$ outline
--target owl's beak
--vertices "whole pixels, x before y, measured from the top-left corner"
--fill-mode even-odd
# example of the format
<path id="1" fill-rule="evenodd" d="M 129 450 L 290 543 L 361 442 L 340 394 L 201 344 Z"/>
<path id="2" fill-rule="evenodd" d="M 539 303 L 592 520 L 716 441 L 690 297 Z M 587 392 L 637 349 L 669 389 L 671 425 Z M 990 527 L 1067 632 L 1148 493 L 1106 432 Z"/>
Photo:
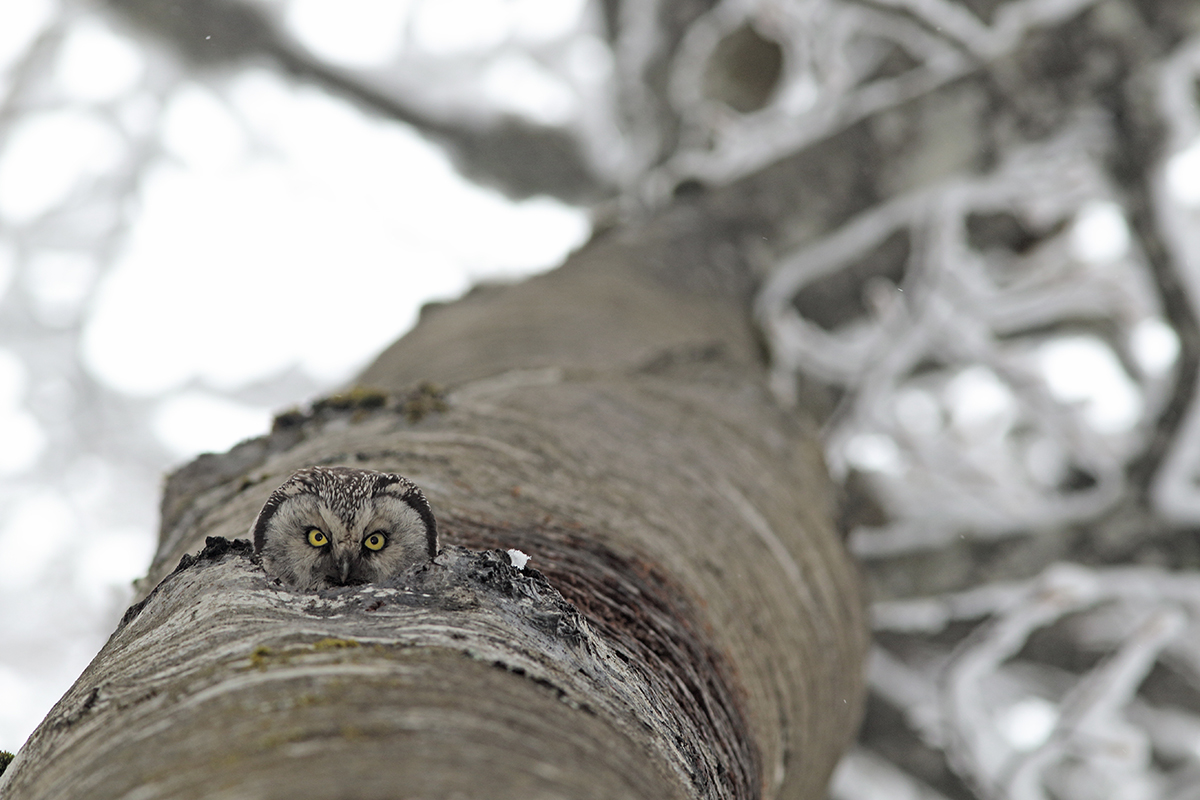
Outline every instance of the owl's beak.
<path id="1" fill-rule="evenodd" d="M 350 554 L 345 554 L 340 558 L 338 563 L 340 584 L 346 585 L 352 567 Z"/>

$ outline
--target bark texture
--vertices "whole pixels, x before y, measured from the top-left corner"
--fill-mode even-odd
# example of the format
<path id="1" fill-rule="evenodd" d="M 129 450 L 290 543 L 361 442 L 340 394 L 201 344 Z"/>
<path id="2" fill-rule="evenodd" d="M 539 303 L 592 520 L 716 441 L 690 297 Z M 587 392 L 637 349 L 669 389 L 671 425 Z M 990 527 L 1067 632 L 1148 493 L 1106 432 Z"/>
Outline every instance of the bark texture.
<path id="1" fill-rule="evenodd" d="M 486 795 L 493 797 L 819 797 L 861 711 L 865 623 L 857 576 L 832 526 L 833 499 L 811 428 L 770 401 L 747 314 L 748 270 L 720 245 L 728 236 L 684 210 L 637 231 L 594 241 L 558 271 L 517 286 L 477 291 L 459 303 L 427 310 L 417 328 L 364 373 L 362 388 L 280 417 L 273 433 L 220 456 L 203 457 L 171 478 L 164 497 L 160 549 L 145 586 L 156 585 L 180 558 L 210 545 L 151 590 L 22 750 L 0 784 L 5 797 L 364 797 Z M 305 595 L 274 585 L 239 543 L 268 493 L 299 466 L 343 464 L 401 472 L 422 486 L 438 518 L 445 549 L 436 561 L 387 585 Z M 521 572 L 494 548 L 518 548 L 533 558 Z"/>

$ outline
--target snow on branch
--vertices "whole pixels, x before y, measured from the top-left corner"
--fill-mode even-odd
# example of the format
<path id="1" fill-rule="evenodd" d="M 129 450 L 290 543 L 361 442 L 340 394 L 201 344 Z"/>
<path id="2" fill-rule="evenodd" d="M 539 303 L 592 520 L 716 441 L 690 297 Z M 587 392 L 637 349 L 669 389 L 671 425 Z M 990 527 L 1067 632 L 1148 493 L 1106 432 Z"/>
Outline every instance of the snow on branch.
<path id="1" fill-rule="evenodd" d="M 948 42 L 900 15 L 859 5 L 821 0 L 800 3 L 725 1 L 692 24 L 672 59 L 669 99 L 681 121 L 680 146 L 662 168 L 647 179 L 648 189 L 669 188 L 685 177 L 723 184 L 749 173 L 854 122 L 928 92 L 968 72 L 973 63 Z M 781 72 L 765 106 L 737 112 L 705 88 L 722 42 L 747 26 L 782 49 Z"/>
<path id="2" fill-rule="evenodd" d="M 851 392 L 827 432 L 827 455 L 833 473 L 844 478 L 853 469 L 869 475 L 893 521 L 885 526 L 853 530 L 851 544 L 858 554 L 875 556 L 941 544 L 958 535 L 1000 537 L 1033 525 L 1095 518 L 1122 492 L 1124 463 L 1141 448 L 1170 388 L 1170 364 L 1138 348 L 1147 332 L 1168 332 L 1143 253 L 1129 234 L 1123 211 L 1100 166 L 1083 124 L 1055 140 L 1013 153 L 991 176 L 956 181 L 900 197 L 855 218 L 823 240 L 787 256 L 759 294 L 758 314 L 772 347 L 775 388 L 783 400 L 790 400 L 800 372 Z M 822 319 L 825 293 L 837 290 L 837 280 L 862 287 L 862 314 L 846 321 Z M 1107 382 L 1089 389 L 1087 381 Z"/>
<path id="3" fill-rule="evenodd" d="M 1200 696 L 1200 654 L 1194 645 L 1200 614 L 1200 576 L 1136 567 L 1095 570 L 1061 563 L 1022 585 L 987 586 L 939 598 L 941 615 L 929 615 L 930 600 L 882 602 L 874 608 L 875 627 L 882 640 L 872 658 L 869 677 L 877 697 L 902 712 L 909 726 L 929 747 L 941 750 L 981 796 L 1022 800 L 1168 796 L 1163 789 L 1200 767 L 1200 750 L 1182 743 L 1200 741 L 1200 719 L 1186 703 Z M 842 764 L 843 782 L 881 781 L 878 766 L 861 758 Z M 970 633 L 948 636 L 951 623 L 973 623 Z M 927 627 L 916 634 L 910 621 L 924 618 Z M 913 776 L 901 775 L 896 784 L 920 784 Z"/>
<path id="4" fill-rule="evenodd" d="M 669 102 L 680 118 L 679 146 L 662 167 L 648 176 L 645 189 L 651 196 L 668 191 L 682 179 L 693 178 L 724 184 L 758 169 L 858 121 L 922 96 L 1014 50 L 1030 30 L 1059 23 L 1094 4 L 1096 0 L 1025 0 L 1002 5 L 991 20 L 983 20 L 963 4 L 939 0 L 886 0 L 873 4 L 817 0 L 786 2 L 782 0 L 725 0 L 691 24 L 672 57 Z M 757 108 L 733 109 L 707 87 L 713 68 L 721 69 L 721 45 L 746 29 L 754 32 L 767 47 L 773 44 L 781 50 L 781 69 L 770 96 Z"/>

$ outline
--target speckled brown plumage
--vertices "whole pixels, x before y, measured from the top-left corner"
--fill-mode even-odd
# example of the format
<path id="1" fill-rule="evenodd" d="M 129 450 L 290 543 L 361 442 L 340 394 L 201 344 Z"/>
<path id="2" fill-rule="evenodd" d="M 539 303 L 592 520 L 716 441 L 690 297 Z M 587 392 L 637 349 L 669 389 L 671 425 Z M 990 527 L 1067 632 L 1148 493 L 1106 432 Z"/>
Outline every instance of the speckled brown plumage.
<path id="1" fill-rule="evenodd" d="M 438 551 L 437 526 L 429 505 L 419 487 L 399 474 L 342 467 L 310 467 L 297 471 L 268 497 L 252 528 L 255 551 L 262 555 L 266 571 L 296 589 L 313 590 L 340 585 L 377 582 L 397 574 L 413 564 L 433 557 Z M 381 534 L 387 543 L 376 551 L 365 543 L 374 534 Z M 322 534 L 323 545 L 315 545 L 307 538 L 314 529 Z"/>

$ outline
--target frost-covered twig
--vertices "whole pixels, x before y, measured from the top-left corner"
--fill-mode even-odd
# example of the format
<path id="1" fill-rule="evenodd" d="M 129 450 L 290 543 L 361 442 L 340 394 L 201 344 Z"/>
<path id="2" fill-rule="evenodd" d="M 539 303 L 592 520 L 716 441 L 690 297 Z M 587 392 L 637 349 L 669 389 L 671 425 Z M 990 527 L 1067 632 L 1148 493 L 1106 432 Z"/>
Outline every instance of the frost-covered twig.
<path id="1" fill-rule="evenodd" d="M 1019 0 L 1002 4 L 995 11 L 993 21 L 985 21 L 963 5 L 943 0 L 879 0 L 880 4 L 905 10 L 962 43 L 980 59 L 994 59 L 1010 51 L 1019 44 L 1030 29 L 1060 22 L 1094 4 L 1097 0 Z"/>
<path id="2" fill-rule="evenodd" d="M 1200 77 L 1200 37 L 1193 37 L 1162 65 L 1158 78 L 1158 107 L 1167 129 L 1166 154 L 1151 177 L 1156 222 L 1161 236 L 1169 250 L 1191 311 L 1191 325 L 1200 317 L 1200 191 L 1200 106 L 1195 93 L 1196 82 Z M 1158 512 L 1174 521 L 1193 524 L 1200 520 L 1200 494 L 1197 490 L 1197 476 L 1200 472 L 1200 393 L 1193 392 L 1190 406 L 1155 479 L 1153 498 Z M 1182 344 L 1191 351 L 1196 345 L 1186 336 Z M 1194 361 L 1197 353 L 1188 351 L 1189 360 Z"/>
<path id="3" fill-rule="evenodd" d="M 873 655 L 869 674 L 874 691 L 887 703 L 901 710 L 908 725 L 928 746 L 945 750 L 949 763 L 985 797 L 1021 799 L 1150 796 L 1200 765 L 1200 716 L 1182 707 L 1163 707 L 1161 698 L 1152 701 L 1141 693 L 1155 666 L 1198 688 L 1194 642 L 1200 622 L 1200 576 L 1139 566 L 1096 570 L 1063 563 L 1050 568 L 1036 580 L 982 587 L 927 600 L 880 603 L 875 610 L 875 628 L 891 636 Z M 983 621 L 956 644 L 946 642 L 944 631 L 948 622 Z M 1036 653 L 1051 640 L 1065 661 L 1052 663 Z M 1096 795 L 1097 786 L 1111 787 Z"/>
<path id="4" fill-rule="evenodd" d="M 1099 164 L 1093 121 L 1085 120 L 1057 140 L 1014 152 L 994 173 L 976 180 L 960 180 L 900 197 L 854 219 L 824 239 L 784 258 L 759 295 L 758 314 L 772 347 L 775 388 L 786 402 L 798 372 L 847 389 L 851 392 L 827 432 L 827 455 L 835 476 L 857 469 L 869 474 L 892 520 L 886 526 L 853 530 L 851 544 L 860 555 L 871 556 L 941 545 L 958 535 L 1005 536 L 1033 525 L 1095 518 L 1123 491 L 1123 463 L 1140 448 L 1171 384 L 1167 364 L 1138 362 L 1134 342 L 1147 327 L 1167 331 L 1146 265 Z M 842 274 L 851 276 L 895 238 L 908 243 L 903 263 L 888 265 L 899 282 L 878 275 L 860 280 L 867 314 L 835 326 L 808 318 L 804 292 Z M 1079 394 L 1072 358 L 1089 358 L 1117 384 L 1096 395 Z M 975 230 L 991 220 L 1022 230 L 1029 243 L 1010 248 L 984 240 Z M 1088 319 L 1115 326 L 1117 336 L 1054 331 Z"/>
<path id="5" fill-rule="evenodd" d="M 1003 4 L 987 22 L 962 5 L 944 0 L 886 0 L 869 6 L 835 0 L 784 2 L 777 0 L 724 0 L 692 24 L 673 57 L 670 99 L 681 120 L 680 147 L 645 180 L 650 194 L 662 195 L 685 177 L 721 184 L 737 179 L 869 116 L 924 95 L 985 64 L 1013 51 L 1031 30 L 1061 22 L 1093 5 L 1096 0 L 1025 0 Z M 782 70 L 769 100 L 762 108 L 737 110 L 706 94 L 702 85 L 719 43 L 743 26 L 751 26 L 783 50 Z M 912 67 L 876 73 L 890 53 L 899 51 Z"/>
<path id="6" fill-rule="evenodd" d="M 693 23 L 673 57 L 670 99 L 681 123 L 680 146 L 663 165 L 646 179 L 651 192 L 668 190 L 683 178 L 695 178 L 723 184 L 751 172 L 863 118 L 929 92 L 966 73 L 973 63 L 946 41 L 900 15 L 862 5 L 830 0 L 803 2 L 726 0 Z M 783 69 L 764 108 L 738 112 L 705 93 L 703 86 L 707 67 L 723 39 L 746 24 L 760 31 L 783 49 Z M 883 58 L 895 48 L 917 65 L 899 74 L 872 75 Z"/>

